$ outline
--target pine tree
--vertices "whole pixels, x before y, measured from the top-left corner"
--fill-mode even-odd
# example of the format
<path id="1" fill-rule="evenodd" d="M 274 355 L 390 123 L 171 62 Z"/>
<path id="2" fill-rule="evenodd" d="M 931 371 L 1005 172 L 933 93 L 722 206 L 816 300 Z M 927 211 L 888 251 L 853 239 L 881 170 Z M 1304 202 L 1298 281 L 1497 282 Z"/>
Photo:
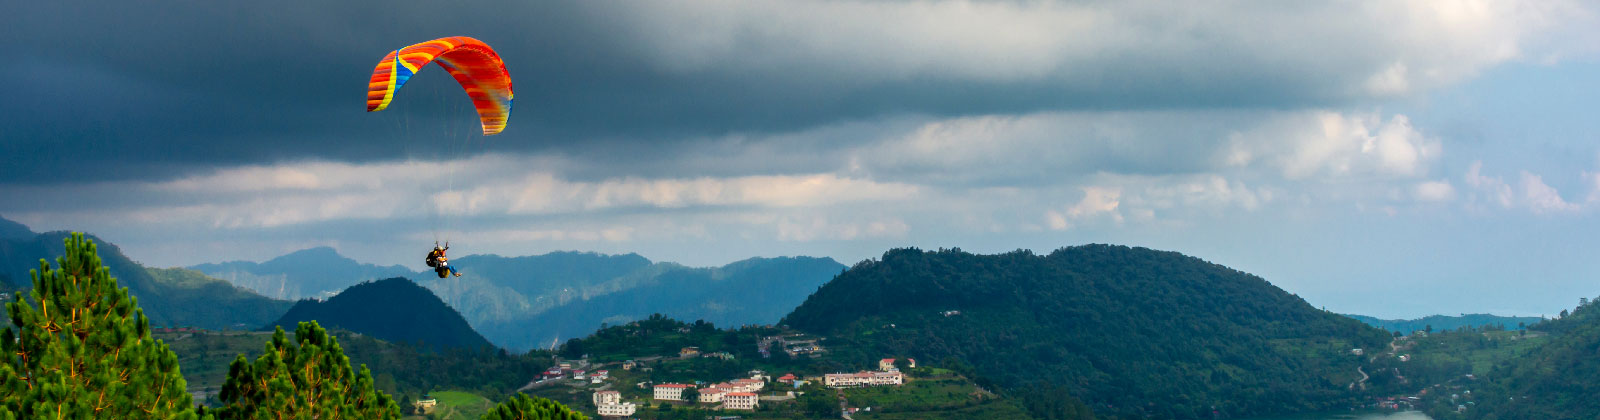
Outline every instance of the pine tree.
<path id="1" fill-rule="evenodd" d="M 242 354 L 234 361 L 219 395 L 223 405 L 217 412 L 217 417 L 223 419 L 286 418 L 355 419 L 398 419 L 400 415 L 399 405 L 385 394 L 375 389 L 370 371 L 364 364 L 358 372 L 353 371 L 336 338 L 314 322 L 299 322 L 295 332 L 295 342 L 289 342 L 282 327 L 278 328 L 261 356 L 250 364 Z"/>
<path id="2" fill-rule="evenodd" d="M 518 393 L 506 401 L 498 405 L 482 416 L 482 420 L 587 420 L 587 417 L 551 400 L 543 398 L 531 398 L 524 394 Z"/>
<path id="3" fill-rule="evenodd" d="M 197 417 L 174 353 L 162 342 L 151 337 L 148 320 L 126 288 L 121 288 L 98 256 L 96 245 L 78 232 L 65 239 L 65 254 L 57 259 L 55 268 L 42 259 L 38 270 L 31 270 L 33 288 L 29 294 L 6 304 L 11 323 L 0 335 L 0 350 L 5 356 L 0 364 L 0 418 L 47 418 L 192 419 Z"/>

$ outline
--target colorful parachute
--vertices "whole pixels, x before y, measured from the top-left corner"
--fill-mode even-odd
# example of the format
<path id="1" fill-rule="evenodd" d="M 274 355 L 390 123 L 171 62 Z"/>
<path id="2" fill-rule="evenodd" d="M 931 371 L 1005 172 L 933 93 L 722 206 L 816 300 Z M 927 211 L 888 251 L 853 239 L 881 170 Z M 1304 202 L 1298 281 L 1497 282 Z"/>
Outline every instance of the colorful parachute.
<path id="1" fill-rule="evenodd" d="M 504 129 L 512 107 L 513 96 L 512 81 L 497 53 L 485 43 L 471 37 L 447 37 L 408 46 L 390 53 L 377 65 L 370 80 L 367 104 L 368 112 L 380 111 L 388 106 L 396 92 L 416 73 L 430 62 L 436 63 L 450 73 L 469 95 L 480 117 L 484 136 L 498 134 Z"/>

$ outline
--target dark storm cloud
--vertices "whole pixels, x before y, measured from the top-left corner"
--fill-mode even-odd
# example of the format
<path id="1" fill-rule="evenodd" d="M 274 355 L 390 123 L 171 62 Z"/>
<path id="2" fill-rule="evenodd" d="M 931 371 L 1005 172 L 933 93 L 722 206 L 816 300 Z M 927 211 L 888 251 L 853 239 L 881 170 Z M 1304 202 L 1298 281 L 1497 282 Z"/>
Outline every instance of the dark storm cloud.
<path id="1" fill-rule="evenodd" d="M 825 126 L 906 116 L 946 117 L 1068 110 L 1299 107 L 1370 96 L 1363 86 L 1375 72 L 1392 76 L 1376 86 L 1398 92 L 1422 83 L 1415 74 L 1434 75 L 1441 60 L 1466 72 L 1503 57 L 1462 56 L 1481 47 L 1474 37 L 1435 46 L 1429 38 L 1383 43 L 1369 16 L 1312 6 L 1251 7 L 1238 10 L 1203 8 L 1175 14 L 1164 3 L 768 2 L 415 2 L 290 2 L 32 2 L 11 7 L 0 34 L 13 47 L 10 66 L 0 70 L 0 153 L 34 159 L 0 169 L 0 180 L 32 184 L 130 178 L 159 179 L 196 169 L 309 158 L 355 161 L 437 157 L 449 129 L 472 136 L 472 115 L 450 81 L 433 69 L 411 82 L 388 112 L 363 116 L 364 82 L 376 60 L 395 47 L 441 36 L 470 34 L 497 47 L 517 82 L 517 106 L 507 133 L 481 141 L 480 151 L 530 151 L 614 155 L 619 162 L 652 158 L 634 149 L 730 135 L 793 133 Z M 1437 23 L 1438 16 L 1402 11 L 1393 27 Z M 1242 25 L 1227 23 L 1232 14 L 1247 14 Z M 70 161 L 78 167 L 66 173 L 53 167 Z M 1406 55 L 1420 49 L 1431 52 L 1419 60 Z M 1452 40 L 1449 26 L 1438 35 Z"/>

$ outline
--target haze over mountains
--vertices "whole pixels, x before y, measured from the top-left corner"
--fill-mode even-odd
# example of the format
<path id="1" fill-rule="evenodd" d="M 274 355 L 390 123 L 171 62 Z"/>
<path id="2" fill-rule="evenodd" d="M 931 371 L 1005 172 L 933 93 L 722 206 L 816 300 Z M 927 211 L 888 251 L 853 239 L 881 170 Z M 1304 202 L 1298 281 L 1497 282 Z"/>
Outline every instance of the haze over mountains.
<path id="1" fill-rule="evenodd" d="M 241 262 L 196 265 L 195 269 L 271 296 L 326 298 L 351 285 L 376 278 L 406 277 L 427 288 L 462 315 L 480 333 L 499 346 L 517 350 L 549 346 L 559 341 L 589 334 L 605 323 L 617 324 L 660 313 L 683 319 L 704 320 L 720 325 L 772 324 L 808 295 L 846 267 L 831 259 L 805 257 L 753 258 L 719 267 L 699 268 L 664 262 L 654 262 L 636 254 L 609 255 L 581 252 L 556 252 L 534 256 L 467 255 L 451 259 L 464 276 L 439 279 L 432 271 L 412 272 L 400 266 L 386 267 L 360 263 L 325 247 L 299 251 L 261 263 Z"/>
<path id="2" fill-rule="evenodd" d="M 1487 326 L 1503 327 L 1512 330 L 1517 330 L 1544 320 L 1542 317 L 1526 317 L 1500 316 L 1489 314 L 1464 314 L 1456 316 L 1436 315 L 1407 320 L 1392 320 L 1360 315 L 1346 314 L 1346 316 L 1359 320 L 1369 325 L 1390 331 L 1405 334 L 1410 334 L 1416 331 L 1433 330 L 1452 330 L 1462 327 L 1470 327 L 1475 328 Z"/>
<path id="3" fill-rule="evenodd" d="M 359 282 L 394 277 L 408 277 L 415 274 L 401 265 L 381 266 L 360 263 L 340 255 L 331 247 L 315 247 L 294 252 L 260 263 L 244 261 L 235 261 L 194 265 L 189 268 L 252 290 L 262 295 L 278 299 L 295 300 L 309 297 L 326 298 Z"/>

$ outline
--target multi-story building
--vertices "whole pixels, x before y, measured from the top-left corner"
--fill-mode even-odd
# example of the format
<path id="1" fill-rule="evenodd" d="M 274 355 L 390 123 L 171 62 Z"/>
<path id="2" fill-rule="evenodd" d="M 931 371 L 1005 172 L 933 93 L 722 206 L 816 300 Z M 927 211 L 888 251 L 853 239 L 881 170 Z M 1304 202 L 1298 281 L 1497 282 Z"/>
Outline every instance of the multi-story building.
<path id="1" fill-rule="evenodd" d="M 892 358 L 887 358 L 879 360 L 878 366 L 880 371 L 887 371 L 896 369 L 895 365 L 896 359 Z"/>
<path id="2" fill-rule="evenodd" d="M 635 413 L 637 408 L 635 403 L 626 403 L 602 405 L 598 406 L 598 415 L 606 417 L 612 417 L 631 416 Z"/>
<path id="3" fill-rule="evenodd" d="M 684 390 L 691 388 L 691 385 L 681 384 L 659 384 L 654 386 L 653 393 L 653 398 L 656 400 L 681 401 Z"/>
<path id="4" fill-rule="evenodd" d="M 621 396 L 620 392 L 613 390 L 596 391 L 592 396 L 594 405 L 600 406 L 620 404 L 621 400 Z"/>
<path id="5" fill-rule="evenodd" d="M 719 388 L 710 387 L 700 390 L 698 401 L 702 403 L 717 403 L 722 402 L 724 396 L 728 391 Z"/>
<path id="6" fill-rule="evenodd" d="M 855 373 L 848 373 L 826 374 L 824 378 L 824 385 L 829 387 L 836 388 L 864 386 L 891 385 L 903 385 L 904 377 L 902 373 L 897 371 L 879 372 L 862 371 Z"/>
<path id="7" fill-rule="evenodd" d="M 746 392 L 731 392 L 725 394 L 722 398 L 724 409 L 730 409 L 753 410 L 757 408 L 759 403 L 759 398 L 756 393 Z"/>

